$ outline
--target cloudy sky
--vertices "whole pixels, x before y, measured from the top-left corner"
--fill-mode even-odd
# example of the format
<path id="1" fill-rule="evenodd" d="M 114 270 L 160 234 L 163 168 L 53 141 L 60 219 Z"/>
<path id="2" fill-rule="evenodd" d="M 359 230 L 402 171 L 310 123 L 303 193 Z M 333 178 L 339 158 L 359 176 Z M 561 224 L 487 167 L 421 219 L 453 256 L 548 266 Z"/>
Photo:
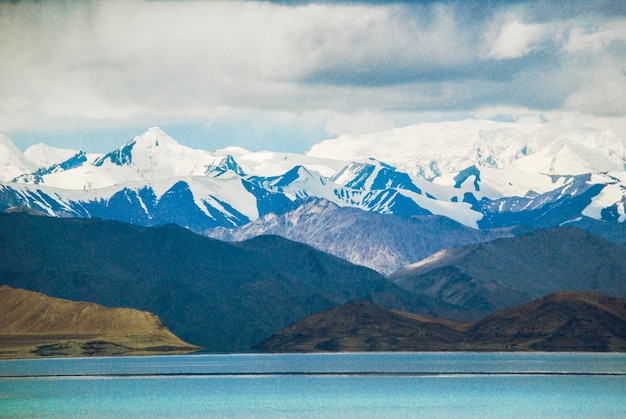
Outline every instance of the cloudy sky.
<path id="1" fill-rule="evenodd" d="M 160 126 L 180 142 L 193 147 L 214 150 L 227 145 L 239 145 L 249 149 L 303 152 L 316 142 L 345 133 L 377 131 L 421 122 L 481 118 L 509 121 L 561 121 L 626 130 L 626 3 L 621 0 L 460 1 L 394 1 L 280 2 L 82 1 L 0 2 L 0 133 L 6 134 L 22 149 L 36 142 L 97 152 L 108 152 L 152 126 Z"/>

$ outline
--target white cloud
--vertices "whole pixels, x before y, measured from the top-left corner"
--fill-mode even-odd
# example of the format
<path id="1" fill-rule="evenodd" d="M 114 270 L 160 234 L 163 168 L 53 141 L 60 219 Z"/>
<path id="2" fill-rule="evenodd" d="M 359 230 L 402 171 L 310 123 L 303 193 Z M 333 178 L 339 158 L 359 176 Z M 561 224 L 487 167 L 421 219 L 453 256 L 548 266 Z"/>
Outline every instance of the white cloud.
<path id="1" fill-rule="evenodd" d="M 597 129 L 608 129 L 613 131 L 626 142 L 626 115 L 623 115 L 615 117 L 600 117 L 587 114 L 581 112 L 565 111 L 554 111 L 545 114 L 545 117 L 548 123 L 556 124 L 569 127 L 585 127 Z"/>
<path id="2" fill-rule="evenodd" d="M 329 135 L 338 136 L 344 134 L 358 134 L 372 132 L 379 132 L 389 130 L 395 128 L 395 125 L 391 121 L 380 115 L 370 112 L 364 112 L 357 114 L 346 115 L 344 114 L 338 115 L 326 124 L 326 130 Z"/>
<path id="3" fill-rule="evenodd" d="M 524 56 L 536 48 L 547 33 L 547 31 L 544 25 L 536 24 L 526 24 L 513 19 L 503 24 L 497 37 L 494 41 L 488 56 L 497 59 L 505 59 L 518 58 Z"/>
<path id="4" fill-rule="evenodd" d="M 286 132 L 311 129 L 331 133 L 387 129 L 399 123 L 392 115 L 402 115 L 402 123 L 410 122 L 410 116 L 427 113 L 468 114 L 478 109 L 528 109 L 528 115 L 559 110 L 601 115 L 626 114 L 623 103 L 626 21 L 600 14 L 561 17 L 530 12 L 538 4 L 533 1 L 512 5 L 508 3 L 475 11 L 463 2 L 397 3 L 373 6 L 367 2 L 310 3 L 298 6 L 253 1 L 171 2 L 134 1 L 124 2 L 0 2 L 0 132 L 86 126 L 92 121 L 100 127 L 138 124 L 149 119 L 163 125 L 187 118 L 223 128 L 225 123 L 240 124 L 247 118 L 259 117 Z M 262 130 L 251 120 L 245 124 L 252 130 Z"/>
<path id="5" fill-rule="evenodd" d="M 580 25 L 573 27 L 569 32 L 562 51 L 566 54 L 563 60 L 563 73 L 568 72 L 569 78 L 576 81 L 564 102 L 564 109 L 599 116 L 621 116 L 626 115 L 626 38 L 626 19 L 616 19 L 605 22 L 597 22 L 593 25 Z"/>
<path id="6" fill-rule="evenodd" d="M 564 47 L 564 51 L 571 53 L 587 52 L 592 53 L 603 53 L 606 49 L 614 43 L 626 43 L 626 19 L 619 19 L 602 25 L 600 30 L 594 30 L 593 28 L 577 27 L 573 28 L 568 34 L 567 41 Z"/>
<path id="7" fill-rule="evenodd" d="M 523 123 L 541 123 L 545 121 L 545 117 L 544 112 L 522 107 L 515 107 L 500 106 L 496 107 L 485 107 L 478 109 L 471 114 L 478 119 L 501 120 L 508 120 Z"/>
<path id="8" fill-rule="evenodd" d="M 626 78 L 625 69 L 620 69 L 620 64 L 615 62 L 610 58 L 606 57 L 596 61 L 596 65 L 579 74 L 581 81 L 581 85 L 579 89 L 568 96 L 565 102 L 566 109 L 577 111 L 593 115 L 608 116 L 615 116 L 626 115 Z"/>

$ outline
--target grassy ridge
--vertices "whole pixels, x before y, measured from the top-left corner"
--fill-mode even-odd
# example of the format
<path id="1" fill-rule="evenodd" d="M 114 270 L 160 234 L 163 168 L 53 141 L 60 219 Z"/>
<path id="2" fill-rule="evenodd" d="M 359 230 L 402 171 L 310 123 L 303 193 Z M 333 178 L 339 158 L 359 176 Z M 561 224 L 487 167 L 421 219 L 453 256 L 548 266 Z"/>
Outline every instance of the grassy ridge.
<path id="1" fill-rule="evenodd" d="M 181 340 L 165 327 L 157 316 L 151 313 L 128 308 L 107 308 L 93 303 L 68 301 L 21 289 L 14 289 L 5 285 L 0 287 L 0 357 L 12 357 L 78 355 L 100 355 L 177 352 L 190 351 L 200 349 Z"/>

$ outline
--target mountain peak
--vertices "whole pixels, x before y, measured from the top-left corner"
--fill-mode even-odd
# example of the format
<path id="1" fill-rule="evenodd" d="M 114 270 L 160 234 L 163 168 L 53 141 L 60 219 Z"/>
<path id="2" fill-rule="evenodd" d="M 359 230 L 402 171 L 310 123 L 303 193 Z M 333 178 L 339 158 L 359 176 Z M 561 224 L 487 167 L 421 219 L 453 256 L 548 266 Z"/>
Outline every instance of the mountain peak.
<path id="1" fill-rule="evenodd" d="M 162 129 L 158 127 L 152 127 L 142 134 L 134 139 L 135 142 L 146 146 L 152 146 L 157 147 L 165 145 L 176 146 L 176 145 L 180 146 L 180 144 L 166 133 Z"/>
<path id="2" fill-rule="evenodd" d="M 290 185 L 297 181 L 304 181 L 315 177 L 307 168 L 301 165 L 297 165 L 282 175 L 271 178 L 272 182 L 272 186 L 279 188 L 285 187 Z"/>
<path id="3" fill-rule="evenodd" d="M 117 149 L 105 155 L 94 162 L 94 166 L 102 166 L 107 160 L 119 166 L 128 165 L 132 164 L 137 156 L 141 154 L 151 160 L 154 154 L 168 154 L 174 148 L 185 146 L 182 146 L 158 127 L 154 127 L 149 129 L 139 136 L 135 137 Z M 162 149 L 159 151 L 155 150 L 158 148 Z"/>
<path id="4" fill-rule="evenodd" d="M 334 175 L 330 180 L 345 187 L 360 190 L 374 190 L 395 189 L 399 188 L 408 190 L 421 195 L 421 190 L 417 187 L 406 173 L 398 172 L 394 166 L 385 163 L 373 158 L 369 158 L 366 162 L 352 162 Z"/>
<path id="5" fill-rule="evenodd" d="M 22 174 L 36 169 L 36 165 L 27 158 L 8 137 L 0 134 L 0 180 L 9 181 Z"/>
<path id="6" fill-rule="evenodd" d="M 143 134 L 150 133 L 161 134 L 165 134 L 165 133 L 160 127 L 156 126 L 150 128 Z"/>
<path id="7" fill-rule="evenodd" d="M 28 159 L 41 167 L 49 167 L 55 164 L 59 164 L 67 160 L 76 155 L 80 151 L 76 150 L 53 147 L 43 143 L 38 143 L 27 148 L 24 152 L 24 154 Z"/>
<path id="8" fill-rule="evenodd" d="M 72 169 L 80 166 L 87 162 L 88 158 L 84 151 L 79 151 L 66 160 L 59 163 L 55 163 L 48 166 L 39 168 L 37 171 L 19 176 L 12 180 L 15 182 L 32 183 L 38 184 L 39 183 L 44 183 L 44 178 L 46 175 L 60 172 Z"/>
<path id="9" fill-rule="evenodd" d="M 107 161 L 118 166 L 130 166 L 144 180 L 164 179 L 185 176 L 204 176 L 207 168 L 214 164 L 216 157 L 207 151 L 193 149 L 179 143 L 158 127 L 154 127 L 149 129 L 141 135 L 134 138 L 118 149 L 105 155 L 94 162 L 94 166 L 101 166 Z"/>
<path id="10" fill-rule="evenodd" d="M 246 173 L 244 171 L 232 155 L 229 154 L 217 162 L 212 164 L 208 166 L 205 172 L 206 175 L 211 175 L 215 177 L 218 177 L 229 171 L 233 172 L 240 176 L 245 176 Z"/>

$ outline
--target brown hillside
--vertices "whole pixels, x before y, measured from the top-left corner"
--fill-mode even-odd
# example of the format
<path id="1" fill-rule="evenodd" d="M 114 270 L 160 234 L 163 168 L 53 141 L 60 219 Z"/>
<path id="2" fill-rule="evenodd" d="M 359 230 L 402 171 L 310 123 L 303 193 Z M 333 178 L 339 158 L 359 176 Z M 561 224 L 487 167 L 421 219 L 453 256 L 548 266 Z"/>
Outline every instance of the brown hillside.
<path id="1" fill-rule="evenodd" d="M 476 324 L 468 333 L 467 338 L 474 342 L 488 342 L 492 345 L 498 345 L 500 349 L 553 351 L 626 351 L 626 300 L 616 298 L 593 292 L 571 291 L 560 291 L 517 307 L 495 313 Z"/>
<path id="2" fill-rule="evenodd" d="M 254 348 L 267 352 L 418 351 L 535 351 L 626 351 L 626 300 L 591 292 L 565 292 L 561 291 L 514 308 L 497 312 L 478 322 L 472 323 L 463 323 L 387 310 L 372 303 L 355 302 L 309 316 L 276 333 Z"/>
<path id="3" fill-rule="evenodd" d="M 447 321 L 388 310 L 370 302 L 354 301 L 338 307 L 309 316 L 274 334 L 267 340 L 253 348 L 267 352 L 325 352 L 392 351 L 413 351 L 450 350 L 450 342 L 460 342 L 464 323 Z"/>
<path id="4" fill-rule="evenodd" d="M 20 289 L 14 289 L 8 286 L 0 286 L 0 357 L 22 357 L 46 355 L 105 355 L 133 353 L 154 353 L 176 351 L 190 351 L 198 348 L 182 341 L 168 330 L 155 314 L 128 308 L 107 308 L 93 303 L 72 301 L 49 297 L 43 294 Z"/>

